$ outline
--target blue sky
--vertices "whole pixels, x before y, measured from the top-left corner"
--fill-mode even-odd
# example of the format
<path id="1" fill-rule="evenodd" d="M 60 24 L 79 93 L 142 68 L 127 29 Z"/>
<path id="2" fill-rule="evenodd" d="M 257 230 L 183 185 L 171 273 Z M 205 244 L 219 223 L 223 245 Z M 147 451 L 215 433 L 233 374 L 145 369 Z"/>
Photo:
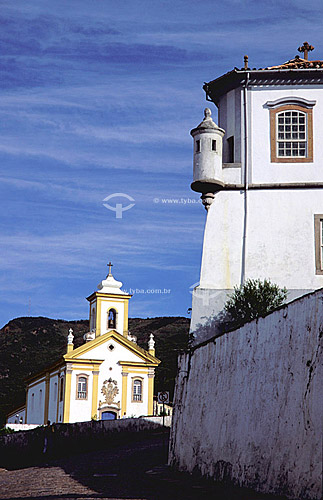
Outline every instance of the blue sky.
<path id="1" fill-rule="evenodd" d="M 130 316 L 185 315 L 191 304 L 190 287 L 198 282 L 205 217 L 198 195 L 190 190 L 192 170 L 192 146 L 189 131 L 201 121 L 206 103 L 202 85 L 237 66 L 242 68 L 244 54 L 248 54 L 250 67 L 263 67 L 281 63 L 295 56 L 298 47 L 306 40 L 316 47 L 312 59 L 322 59 L 322 4 L 318 1 L 269 1 L 239 0 L 217 1 L 146 0 L 114 2 L 110 0 L 17 0 L 1 2 L 0 98 L 1 218 L 1 326 L 14 317 L 30 315 L 69 319 L 87 318 L 88 314 L 87 297 L 107 273 L 106 262 L 112 260 L 114 277 L 124 282 L 124 289 L 138 290 L 130 301 Z M 135 205 L 117 218 L 115 212 L 106 208 L 103 199 L 115 193 L 122 193 L 134 199 Z M 128 200 L 119 197 L 110 200 L 110 204 L 127 206 Z M 163 203 L 163 199 L 185 200 L 178 203 Z M 159 289 L 168 293 L 155 293 Z"/>

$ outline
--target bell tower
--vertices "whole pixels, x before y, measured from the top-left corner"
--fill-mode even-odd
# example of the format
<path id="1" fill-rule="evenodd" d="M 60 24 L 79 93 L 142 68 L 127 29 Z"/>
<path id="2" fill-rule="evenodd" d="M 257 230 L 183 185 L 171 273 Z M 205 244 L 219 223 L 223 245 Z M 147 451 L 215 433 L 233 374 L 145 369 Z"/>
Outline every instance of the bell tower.
<path id="1" fill-rule="evenodd" d="M 122 282 L 118 281 L 113 277 L 111 269 L 113 265 L 110 261 L 108 265 L 109 271 L 105 279 L 100 282 L 98 286 L 98 290 L 91 294 L 87 299 L 89 301 L 90 309 L 89 317 L 90 323 L 90 331 L 94 338 L 104 334 L 113 329 L 126 337 L 128 336 L 128 302 L 131 296 L 122 290 Z"/>

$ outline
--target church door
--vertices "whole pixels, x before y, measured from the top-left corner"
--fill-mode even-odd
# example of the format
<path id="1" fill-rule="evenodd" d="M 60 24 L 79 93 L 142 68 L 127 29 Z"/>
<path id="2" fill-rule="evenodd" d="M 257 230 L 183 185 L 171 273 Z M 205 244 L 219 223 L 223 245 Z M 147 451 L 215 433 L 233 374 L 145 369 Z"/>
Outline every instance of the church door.
<path id="1" fill-rule="evenodd" d="M 101 420 L 115 420 L 117 418 L 117 414 L 115 412 L 109 411 L 104 411 L 106 412 L 102 412 L 101 418 L 103 419 Z"/>

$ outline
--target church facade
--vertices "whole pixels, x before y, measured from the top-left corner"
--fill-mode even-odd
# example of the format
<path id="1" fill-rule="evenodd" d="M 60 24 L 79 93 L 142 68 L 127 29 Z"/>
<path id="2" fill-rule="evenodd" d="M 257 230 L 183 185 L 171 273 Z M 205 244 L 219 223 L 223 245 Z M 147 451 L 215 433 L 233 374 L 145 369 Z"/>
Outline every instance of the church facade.
<path id="1" fill-rule="evenodd" d="M 151 333 L 147 351 L 136 345 L 136 338 L 128 333 L 128 303 L 131 296 L 121 289 L 122 283 L 115 280 L 112 274 L 110 265 L 108 276 L 98 285 L 98 289 L 87 298 L 90 308 L 90 331 L 84 335 L 84 344 L 74 350 L 73 339 L 73 331 L 69 330 L 66 353 L 57 363 L 27 380 L 26 405 L 11 413 L 8 417 L 7 423 L 47 424 L 48 420 L 52 423 L 60 422 L 69 423 L 87 421 L 92 419 L 107 420 L 128 417 L 138 417 L 142 415 L 153 415 L 153 401 L 155 368 L 161 363 L 155 356 L 154 339 Z"/>
<path id="2" fill-rule="evenodd" d="M 204 85 L 207 100 L 214 103 L 218 109 L 218 125 L 213 121 L 210 110 L 206 108 L 204 120 L 191 132 L 194 142 L 194 165 L 192 189 L 200 193 L 207 212 L 199 286 L 193 290 L 191 332 L 222 310 L 228 294 L 247 279 L 268 279 L 289 291 L 288 301 L 323 286 L 323 60 L 308 61 L 308 54 L 313 48 L 306 42 L 298 49 L 304 53 L 304 59 L 298 56 L 281 65 L 259 69 L 249 69 L 246 55 L 244 68 L 234 70 Z M 206 339 L 195 337 L 196 344 Z"/>

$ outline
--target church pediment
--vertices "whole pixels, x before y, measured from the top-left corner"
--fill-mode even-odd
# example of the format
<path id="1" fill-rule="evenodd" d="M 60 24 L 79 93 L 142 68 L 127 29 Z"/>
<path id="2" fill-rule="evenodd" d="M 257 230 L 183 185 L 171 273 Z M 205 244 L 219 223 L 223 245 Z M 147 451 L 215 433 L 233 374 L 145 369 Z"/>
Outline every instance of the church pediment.
<path id="1" fill-rule="evenodd" d="M 140 361 L 148 365 L 153 366 L 159 366 L 160 360 L 140 347 L 136 344 L 114 330 L 112 330 L 98 337 L 93 340 L 87 342 L 83 345 L 68 353 L 64 357 L 65 361 L 72 361 L 76 359 L 82 357 L 85 353 L 87 358 L 91 358 L 90 352 L 102 345 L 112 340 L 112 339 L 122 346 L 128 350 L 138 358 L 138 362 Z"/>

